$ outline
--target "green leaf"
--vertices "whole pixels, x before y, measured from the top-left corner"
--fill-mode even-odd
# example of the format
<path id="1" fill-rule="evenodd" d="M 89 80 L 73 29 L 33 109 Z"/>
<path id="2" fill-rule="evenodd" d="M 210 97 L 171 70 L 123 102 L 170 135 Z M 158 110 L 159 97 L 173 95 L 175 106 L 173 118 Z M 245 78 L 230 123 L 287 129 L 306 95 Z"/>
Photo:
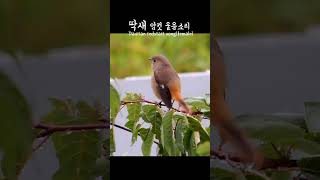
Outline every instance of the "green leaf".
<path id="1" fill-rule="evenodd" d="M 305 102 L 305 113 L 306 123 L 309 131 L 312 132 L 320 132 L 320 125 L 319 121 L 320 117 L 320 102 Z"/>
<path id="2" fill-rule="evenodd" d="M 94 179 L 95 175 L 93 171 L 96 165 L 96 161 L 100 156 L 99 150 L 100 150 L 99 142 L 100 142 L 99 136 L 98 136 L 96 131 L 90 131 L 86 132 L 74 132 L 68 135 L 64 133 L 60 134 L 54 134 L 52 138 L 56 150 L 56 154 L 59 160 L 60 167 L 56 172 L 53 177 L 54 180 L 69 179 Z"/>
<path id="3" fill-rule="evenodd" d="M 319 165 L 320 160 L 320 156 L 318 155 L 313 157 L 304 158 L 298 161 L 298 165 L 301 169 L 302 171 L 307 172 L 313 174 L 320 175 L 320 163 Z"/>
<path id="4" fill-rule="evenodd" d="M 140 128 L 139 131 L 140 136 L 143 141 L 145 141 L 145 139 L 146 139 L 149 132 L 149 129 L 145 128 Z"/>
<path id="5" fill-rule="evenodd" d="M 104 179 L 109 179 L 109 172 L 110 164 L 109 160 L 105 157 L 100 157 L 98 160 L 97 158 L 95 170 L 96 177 L 102 177 Z"/>
<path id="6" fill-rule="evenodd" d="M 152 130 L 155 135 L 156 133 L 156 139 L 160 140 L 161 138 L 161 133 L 160 129 L 162 121 L 162 117 L 160 111 L 162 110 L 157 107 L 158 106 L 152 105 L 144 105 L 143 107 L 142 105 L 143 116 L 145 117 L 144 121 L 152 124 Z"/>
<path id="7" fill-rule="evenodd" d="M 119 111 L 120 107 L 120 97 L 116 89 L 111 85 L 110 86 L 110 119 L 112 123 L 114 123 L 117 115 Z"/>
<path id="8" fill-rule="evenodd" d="M 176 127 L 175 136 L 176 140 L 176 144 L 179 149 L 181 152 L 185 152 L 184 144 L 183 143 L 184 136 L 188 128 L 189 123 L 188 122 L 187 118 L 183 115 L 178 114 L 174 114 L 173 118 L 174 118 L 177 123 Z"/>
<path id="9" fill-rule="evenodd" d="M 304 138 L 318 143 L 320 144 L 320 133 L 307 133 Z"/>
<path id="10" fill-rule="evenodd" d="M 142 98 L 141 99 L 141 95 L 133 93 L 127 93 L 124 99 L 122 99 L 126 102 L 131 102 L 133 103 L 129 103 L 125 106 L 127 106 L 128 116 L 128 120 L 132 121 L 136 121 L 140 118 L 141 106 L 141 102 L 140 102 Z"/>
<path id="11" fill-rule="evenodd" d="M 55 173 L 53 177 L 54 180 L 72 179 L 94 179 L 96 175 L 94 171 L 96 166 L 96 162 L 101 156 L 101 148 L 103 142 L 99 131 L 93 130 L 89 130 L 82 132 L 77 131 L 73 132 L 66 132 L 54 133 L 52 136 L 52 140 L 56 151 L 56 155 L 59 161 L 60 167 Z M 82 101 L 75 103 L 71 100 L 66 100 L 64 101 L 56 99 L 50 99 L 54 107 L 53 111 L 43 118 L 45 123 L 68 125 L 89 124 L 93 122 L 97 122 L 99 115 L 93 107 Z"/>
<path id="12" fill-rule="evenodd" d="M 291 147 L 294 149 L 300 150 L 310 154 L 319 154 L 319 144 L 303 138 L 306 136 L 305 130 L 301 128 L 301 124 L 300 121 L 301 117 L 290 115 L 241 115 L 243 116 L 238 116 L 237 120 L 239 125 L 243 128 L 249 133 L 251 137 L 261 140 L 267 143 L 272 143 L 277 145 L 281 145 L 283 147 Z M 273 157 L 277 156 L 270 146 L 267 150 L 267 155 Z"/>
<path id="13" fill-rule="evenodd" d="M 184 139 L 183 139 L 185 150 L 187 151 L 189 156 L 195 156 L 197 155 L 196 151 L 197 145 L 195 142 L 195 140 L 194 131 L 189 128 L 188 128 L 184 135 Z"/>
<path id="14" fill-rule="evenodd" d="M 266 143 L 268 144 L 264 144 L 260 145 L 260 149 L 263 153 L 263 154 L 266 158 L 273 159 L 279 159 L 281 158 L 279 154 L 279 152 L 278 154 L 270 143 Z"/>
<path id="15" fill-rule="evenodd" d="M 211 127 L 207 127 L 206 130 L 210 136 Z"/>
<path id="16" fill-rule="evenodd" d="M 4 73 L 0 71 L 0 127 L 0 154 L 1 152 L 0 173 L 2 170 L 3 176 L 7 179 L 13 180 L 17 179 L 17 174 L 20 173 L 32 149 L 33 134 L 32 127 L 32 116 L 31 111 L 27 102 L 25 98 L 13 82 Z"/>
<path id="17" fill-rule="evenodd" d="M 132 121 L 127 121 L 125 125 L 125 127 L 126 127 L 133 131 L 134 127 L 136 122 Z"/>
<path id="18" fill-rule="evenodd" d="M 141 149 L 142 147 L 142 152 L 144 156 L 150 156 L 152 144 L 153 144 L 154 134 L 150 128 L 149 130 L 145 140 L 143 141 L 142 145 Z"/>
<path id="19" fill-rule="evenodd" d="M 90 106 L 87 102 L 83 101 L 78 101 L 80 102 L 76 103 L 76 107 L 78 112 L 77 124 L 82 123 L 80 124 L 84 124 L 88 122 L 97 122 L 100 117 L 100 115 L 93 106 Z"/>
<path id="20" fill-rule="evenodd" d="M 210 179 L 219 180 L 237 180 L 237 174 L 234 173 L 234 172 L 226 170 L 227 169 L 216 168 L 212 168 L 210 171 Z"/>
<path id="21" fill-rule="evenodd" d="M 291 113 L 272 113 L 271 116 L 273 116 L 273 120 L 276 121 L 283 121 L 289 123 L 290 123 L 299 127 L 306 130 L 307 129 L 304 115 L 303 114 Z"/>
<path id="22" fill-rule="evenodd" d="M 186 103 L 192 106 L 192 111 L 197 112 L 197 111 L 202 112 L 206 112 L 210 111 L 210 107 L 207 103 L 206 99 L 201 97 L 193 97 L 191 98 L 187 98 L 185 99 Z"/>
<path id="23" fill-rule="evenodd" d="M 156 119 L 156 120 L 152 122 L 152 132 L 156 135 L 155 138 L 159 140 L 160 143 L 161 139 L 161 123 L 162 123 L 161 119 Z"/>
<path id="24" fill-rule="evenodd" d="M 303 129 L 306 129 L 306 125 L 304 116 L 299 114 L 291 113 L 280 113 L 266 114 L 260 113 L 262 114 L 257 113 L 255 114 L 249 113 L 251 114 L 243 114 L 236 117 L 236 122 L 251 121 L 257 121 L 262 122 L 266 121 L 277 122 L 285 122 L 290 123 Z"/>
<path id="25" fill-rule="evenodd" d="M 137 140 L 137 136 L 138 138 L 139 131 L 141 127 L 141 124 L 138 124 L 134 129 L 132 133 L 131 145 L 133 145 Z"/>
<path id="26" fill-rule="evenodd" d="M 141 95 L 133 93 L 127 93 L 124 99 L 125 102 L 133 102 L 131 103 L 127 103 L 126 107 L 127 107 L 128 114 L 128 118 L 127 116 L 129 122 L 127 122 L 126 126 L 132 130 L 133 130 L 133 132 L 136 127 L 136 125 L 140 118 L 141 107 L 142 107 L 140 100 L 141 100 Z"/>
<path id="27" fill-rule="evenodd" d="M 198 144 L 197 151 L 196 149 L 198 155 L 201 156 L 210 156 L 210 142 L 208 141 L 203 143 L 199 145 Z"/>
<path id="28" fill-rule="evenodd" d="M 293 138 L 284 143 L 287 144 L 291 144 L 294 149 L 297 149 L 309 154 L 313 155 L 320 154 L 320 144 L 317 143 L 303 138 Z"/>
<path id="29" fill-rule="evenodd" d="M 102 180 L 109 180 L 110 170 L 110 163 L 109 159 L 110 155 L 110 135 L 106 135 L 108 132 L 109 134 L 110 129 L 106 129 L 101 131 L 103 132 L 101 133 L 100 134 L 100 140 L 102 141 L 101 148 L 101 156 L 96 161 L 96 169 L 95 167 L 96 176 L 97 178 L 101 176 Z"/>
<path id="30" fill-rule="evenodd" d="M 169 156 L 175 156 L 177 151 L 174 138 L 173 129 L 173 115 L 174 111 L 172 110 L 171 110 L 167 112 L 163 118 L 161 128 L 161 143 L 166 151 L 167 151 Z"/>
<path id="31" fill-rule="evenodd" d="M 147 117 L 145 113 L 141 113 L 140 115 L 142 119 L 143 120 L 147 123 L 151 123 Z"/>
<path id="32" fill-rule="evenodd" d="M 102 155 L 106 157 L 109 157 L 110 153 L 110 129 L 106 129 L 102 130 L 102 133 L 100 134 L 102 142 Z"/>
<path id="33" fill-rule="evenodd" d="M 204 141 L 210 141 L 210 136 L 208 132 L 206 130 L 201 124 L 199 120 L 191 116 L 187 116 L 187 118 L 191 128 L 194 130 L 192 131 L 199 131 L 201 140 Z"/>
<path id="34" fill-rule="evenodd" d="M 250 119 L 251 120 L 243 120 L 237 124 L 246 131 L 244 132 L 248 132 L 251 137 L 270 143 L 276 143 L 280 144 L 292 139 L 297 138 L 303 137 L 305 133 L 303 129 L 290 123 L 278 121 L 279 122 L 273 121 L 254 120 Z"/>
<path id="35" fill-rule="evenodd" d="M 292 179 L 291 174 L 289 171 L 276 171 L 272 173 L 271 179 L 274 180 L 290 180 Z"/>
<path id="36" fill-rule="evenodd" d="M 294 150 L 299 150 L 304 152 L 310 155 L 313 155 L 320 154 L 320 144 L 316 143 L 317 142 L 312 141 L 302 138 L 291 138 L 293 139 L 282 140 L 281 143 L 275 144 L 277 143 L 273 143 L 278 147 L 281 147 L 281 149 L 286 149 L 291 148 Z M 279 155 L 270 144 L 265 144 L 261 146 L 262 151 L 263 151 L 265 156 L 269 158 L 275 159 L 279 159 L 280 158 Z"/>
<path id="37" fill-rule="evenodd" d="M 112 155 L 116 150 L 116 146 L 114 136 L 114 131 L 112 127 L 110 130 L 110 154 Z"/>
<path id="38" fill-rule="evenodd" d="M 146 120 L 145 121 L 149 123 L 150 123 L 155 119 L 159 118 L 161 119 L 162 117 L 160 113 L 159 114 L 160 109 L 155 105 L 154 105 L 146 104 L 148 105 L 143 105 L 142 107 L 142 111 L 145 116 Z"/>
<path id="39" fill-rule="evenodd" d="M 158 156 L 170 156 L 168 154 L 161 144 L 158 144 L 158 148 L 157 146 L 158 150 L 157 154 L 158 152 Z"/>

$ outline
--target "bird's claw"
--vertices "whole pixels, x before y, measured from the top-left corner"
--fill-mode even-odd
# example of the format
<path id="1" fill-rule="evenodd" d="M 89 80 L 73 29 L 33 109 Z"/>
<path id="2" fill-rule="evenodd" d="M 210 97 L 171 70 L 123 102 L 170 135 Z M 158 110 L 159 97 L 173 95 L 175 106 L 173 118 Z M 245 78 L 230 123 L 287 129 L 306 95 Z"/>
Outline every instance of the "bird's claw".
<path id="1" fill-rule="evenodd" d="M 163 106 L 162 101 L 159 101 L 157 104 L 157 106 L 161 108 Z"/>

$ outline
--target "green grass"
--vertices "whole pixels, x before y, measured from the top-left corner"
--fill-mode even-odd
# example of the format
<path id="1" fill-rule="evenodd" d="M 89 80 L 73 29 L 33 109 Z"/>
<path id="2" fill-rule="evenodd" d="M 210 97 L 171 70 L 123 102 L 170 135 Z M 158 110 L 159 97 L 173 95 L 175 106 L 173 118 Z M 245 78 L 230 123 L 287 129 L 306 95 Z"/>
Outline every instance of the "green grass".
<path id="1" fill-rule="evenodd" d="M 111 77 L 116 78 L 122 78 L 130 76 L 151 75 L 151 64 L 147 59 L 153 55 L 162 54 L 167 57 L 178 72 L 193 72 L 204 71 L 210 69 L 210 43 L 209 34 L 195 34 L 192 36 L 182 36 L 178 37 L 162 36 L 153 37 L 151 36 L 130 36 L 126 34 L 111 34 L 110 43 L 110 65 Z"/>

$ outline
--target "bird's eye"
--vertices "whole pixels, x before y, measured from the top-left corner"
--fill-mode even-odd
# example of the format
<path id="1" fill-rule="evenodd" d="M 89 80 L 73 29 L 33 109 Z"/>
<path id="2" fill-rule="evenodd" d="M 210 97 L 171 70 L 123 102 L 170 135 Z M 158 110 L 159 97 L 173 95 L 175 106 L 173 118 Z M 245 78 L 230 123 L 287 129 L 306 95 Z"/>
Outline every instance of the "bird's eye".
<path id="1" fill-rule="evenodd" d="M 153 62 L 156 62 L 155 58 L 154 60 L 153 58 Z"/>

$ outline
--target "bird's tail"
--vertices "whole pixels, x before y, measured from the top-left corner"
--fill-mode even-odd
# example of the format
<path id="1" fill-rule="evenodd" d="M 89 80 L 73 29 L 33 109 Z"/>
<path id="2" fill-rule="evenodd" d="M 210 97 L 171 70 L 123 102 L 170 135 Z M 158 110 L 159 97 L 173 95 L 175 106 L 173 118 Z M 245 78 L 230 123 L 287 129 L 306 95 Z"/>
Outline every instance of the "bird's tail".
<path id="1" fill-rule="evenodd" d="M 180 98 L 176 100 L 178 101 L 178 102 L 186 113 L 191 114 L 192 112 L 190 108 L 185 102 L 182 98 Z"/>
<path id="2" fill-rule="evenodd" d="M 262 165 L 263 161 L 263 156 L 258 152 L 256 148 L 252 146 L 248 139 L 242 131 L 231 121 L 225 120 L 227 121 L 219 121 L 218 125 L 217 125 L 221 135 L 229 141 L 235 150 L 236 153 L 240 155 L 241 160 L 244 162 L 254 162 L 256 166 L 256 167 L 260 167 Z"/>

